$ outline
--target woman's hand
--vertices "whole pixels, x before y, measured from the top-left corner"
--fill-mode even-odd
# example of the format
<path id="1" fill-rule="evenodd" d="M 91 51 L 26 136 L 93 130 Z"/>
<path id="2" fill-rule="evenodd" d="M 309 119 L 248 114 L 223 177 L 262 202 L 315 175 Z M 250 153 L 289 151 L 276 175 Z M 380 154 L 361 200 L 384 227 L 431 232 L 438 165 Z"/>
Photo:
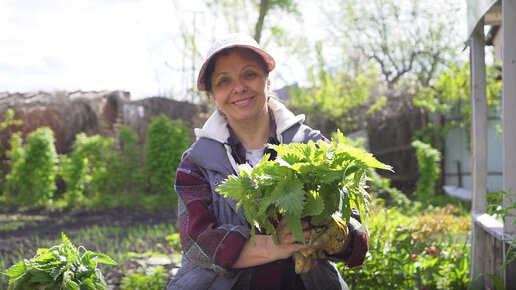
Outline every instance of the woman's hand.
<path id="1" fill-rule="evenodd" d="M 284 216 L 278 225 L 276 232 L 278 239 L 278 244 L 274 243 L 272 235 L 255 235 L 255 240 L 254 244 L 250 239 L 245 243 L 239 256 L 235 263 L 233 264 L 233 268 L 242 268 L 260 265 L 278 260 L 290 258 L 295 252 L 310 248 L 310 245 L 309 245 L 297 240 L 289 231 L 286 225 L 286 219 Z M 306 239 L 310 236 L 310 231 L 303 231 L 303 233 Z M 302 227 L 305 228 L 309 225 L 303 221 Z"/>
<path id="2" fill-rule="evenodd" d="M 310 245 L 306 244 L 302 241 L 298 241 L 290 232 L 287 227 L 286 222 L 286 217 L 284 216 L 281 220 L 276 229 L 276 233 L 278 240 L 278 244 L 269 245 L 273 253 L 281 258 L 278 259 L 285 259 L 290 257 L 296 252 L 310 248 Z M 310 236 L 310 230 L 304 230 L 303 233 L 305 239 L 308 239 Z M 302 220 L 302 228 L 305 229 L 310 225 L 306 222 Z"/>

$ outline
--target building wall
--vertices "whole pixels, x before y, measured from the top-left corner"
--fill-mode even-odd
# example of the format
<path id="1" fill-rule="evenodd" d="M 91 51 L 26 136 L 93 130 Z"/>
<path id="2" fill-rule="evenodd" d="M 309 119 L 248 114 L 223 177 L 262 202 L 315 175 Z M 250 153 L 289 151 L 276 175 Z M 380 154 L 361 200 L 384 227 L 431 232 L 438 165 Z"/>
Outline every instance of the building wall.
<path id="1" fill-rule="evenodd" d="M 453 128 L 447 133 L 445 144 L 445 185 L 460 186 L 467 189 L 471 189 L 471 157 L 469 147 L 469 141 L 466 130 L 471 128 Z M 488 122 L 488 169 L 487 188 L 488 192 L 496 192 L 502 190 L 503 186 L 502 181 L 502 168 L 503 164 L 502 153 L 502 138 L 497 133 L 497 127 L 501 126 L 501 121 L 500 116 L 490 111 Z"/>

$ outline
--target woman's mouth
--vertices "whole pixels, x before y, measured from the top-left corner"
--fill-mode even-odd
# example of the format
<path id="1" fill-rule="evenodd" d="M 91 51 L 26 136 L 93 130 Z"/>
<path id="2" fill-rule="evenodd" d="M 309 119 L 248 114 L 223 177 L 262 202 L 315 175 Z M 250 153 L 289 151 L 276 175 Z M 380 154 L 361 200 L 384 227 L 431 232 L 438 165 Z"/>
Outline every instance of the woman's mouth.
<path id="1" fill-rule="evenodd" d="M 249 97 L 251 98 L 248 98 L 240 100 L 233 102 L 234 105 L 240 106 L 244 106 L 248 104 L 254 97 Z"/>

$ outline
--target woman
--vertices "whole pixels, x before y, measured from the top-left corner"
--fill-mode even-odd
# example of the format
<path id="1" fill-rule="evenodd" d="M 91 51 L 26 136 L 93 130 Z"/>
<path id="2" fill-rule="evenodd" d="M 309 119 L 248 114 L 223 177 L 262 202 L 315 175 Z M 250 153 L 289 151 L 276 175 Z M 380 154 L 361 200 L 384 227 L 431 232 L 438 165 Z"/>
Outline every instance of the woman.
<path id="1" fill-rule="evenodd" d="M 179 228 L 183 250 L 182 266 L 169 283 L 168 289 L 343 289 L 348 288 L 333 264 L 326 259 L 319 260 L 316 267 L 309 272 L 301 275 L 295 273 L 292 255 L 311 246 L 300 243 L 290 234 L 283 219 L 278 225 L 276 231 L 279 243 L 275 244 L 270 235 L 255 234 L 255 243 L 250 241 L 250 228 L 241 209 L 236 210 L 237 201 L 225 198 L 214 190 L 231 174 L 236 174 L 238 164 L 247 163 L 254 165 L 261 159 L 264 153 L 275 153 L 264 147 L 268 143 L 275 144 L 297 142 L 306 142 L 323 138 L 320 132 L 303 125 L 304 115 L 294 116 L 286 107 L 270 96 L 270 81 L 267 74 L 275 68 L 275 60 L 250 37 L 242 34 L 232 34 L 213 44 L 199 73 L 197 86 L 200 91 L 206 91 L 216 104 L 217 109 L 201 129 L 195 129 L 197 140 L 185 153 L 177 171 L 175 188 L 179 196 L 178 208 Z M 361 264 L 367 251 L 367 236 L 355 219 L 348 227 L 350 231 L 342 253 L 329 257 L 337 261 L 346 261 L 350 267 Z M 305 237 L 310 234 L 306 230 Z"/>

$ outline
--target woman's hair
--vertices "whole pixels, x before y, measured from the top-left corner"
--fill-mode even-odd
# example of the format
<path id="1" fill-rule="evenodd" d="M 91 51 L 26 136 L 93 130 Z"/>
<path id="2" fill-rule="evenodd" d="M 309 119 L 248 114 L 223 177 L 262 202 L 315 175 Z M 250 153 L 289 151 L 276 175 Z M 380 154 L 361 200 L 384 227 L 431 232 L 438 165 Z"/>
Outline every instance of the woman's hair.
<path id="1" fill-rule="evenodd" d="M 219 56 L 227 56 L 233 52 L 243 53 L 248 55 L 252 57 L 257 60 L 260 65 L 266 76 L 268 76 L 269 73 L 267 64 L 261 56 L 253 50 L 241 47 L 232 47 L 225 49 L 218 53 L 211 59 L 206 68 L 204 79 L 203 78 L 205 89 L 206 87 L 206 93 L 209 95 L 212 89 L 211 79 L 211 75 L 213 74 L 215 67 L 215 63 Z"/>

